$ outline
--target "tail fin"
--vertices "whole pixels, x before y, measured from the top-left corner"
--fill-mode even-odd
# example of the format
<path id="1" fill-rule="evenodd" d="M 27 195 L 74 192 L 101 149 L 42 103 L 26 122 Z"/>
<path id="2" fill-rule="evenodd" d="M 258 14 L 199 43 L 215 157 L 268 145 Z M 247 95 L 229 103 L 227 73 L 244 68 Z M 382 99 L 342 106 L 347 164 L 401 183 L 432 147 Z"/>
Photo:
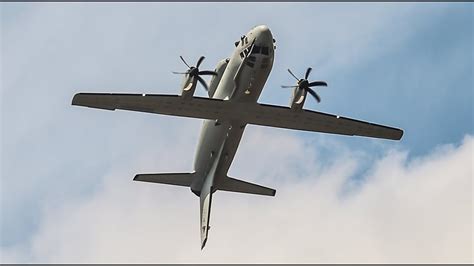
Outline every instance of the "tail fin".
<path id="1" fill-rule="evenodd" d="M 201 228 L 201 250 L 203 249 L 207 241 L 208 236 L 208 232 L 210 228 L 209 226 L 212 197 L 212 192 L 208 191 L 201 191 L 200 200 L 200 216 L 201 220 L 200 224 Z"/>
<path id="2" fill-rule="evenodd" d="M 227 177 L 220 180 L 218 181 L 220 181 L 216 186 L 218 190 L 228 191 L 232 192 L 236 192 L 254 194 L 270 196 L 275 196 L 276 190 L 255 184 L 236 179 L 229 177 Z"/>
<path id="3" fill-rule="evenodd" d="M 158 183 L 172 185 L 184 186 L 188 187 L 191 185 L 193 177 L 194 177 L 194 173 L 159 173 L 157 174 L 139 174 L 134 177 L 134 181 L 140 181 Z"/>

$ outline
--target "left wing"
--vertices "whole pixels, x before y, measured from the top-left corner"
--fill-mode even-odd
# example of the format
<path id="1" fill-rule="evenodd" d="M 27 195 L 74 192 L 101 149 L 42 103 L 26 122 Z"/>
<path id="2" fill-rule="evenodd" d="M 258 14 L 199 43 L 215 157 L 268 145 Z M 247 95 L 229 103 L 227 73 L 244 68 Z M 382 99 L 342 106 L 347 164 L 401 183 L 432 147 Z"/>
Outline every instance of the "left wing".
<path id="1" fill-rule="evenodd" d="M 403 130 L 391 127 L 353 119 L 325 113 L 308 110 L 292 110 L 288 107 L 263 104 L 258 104 L 247 110 L 255 115 L 249 115 L 246 121 L 251 124 L 284 128 L 308 131 L 327 133 L 356 136 L 361 136 L 396 140 L 400 140 L 403 135 Z"/>
<path id="2" fill-rule="evenodd" d="M 353 135 L 387 139 L 398 140 L 403 136 L 403 130 L 330 114 L 307 110 L 292 110 L 288 107 L 254 103 L 225 101 L 220 99 L 197 97 L 186 99 L 178 95 L 136 94 L 81 93 L 74 95 L 72 104 L 76 105 L 109 110 L 119 109 L 195 118 L 214 120 L 216 119 L 241 121 L 247 123 L 258 125 L 292 129 L 346 135 Z"/>

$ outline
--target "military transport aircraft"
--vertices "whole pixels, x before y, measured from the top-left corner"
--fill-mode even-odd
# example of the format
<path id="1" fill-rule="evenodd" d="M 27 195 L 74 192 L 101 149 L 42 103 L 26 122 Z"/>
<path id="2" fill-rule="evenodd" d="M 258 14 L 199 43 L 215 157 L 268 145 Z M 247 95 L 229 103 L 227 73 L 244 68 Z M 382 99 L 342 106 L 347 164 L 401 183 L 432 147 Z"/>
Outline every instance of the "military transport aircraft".
<path id="1" fill-rule="evenodd" d="M 125 110 L 204 119 L 194 163 L 194 171 L 190 173 L 172 173 L 138 174 L 133 180 L 189 187 L 193 193 L 200 197 L 200 215 L 201 249 L 205 246 L 208 235 L 212 194 L 218 190 L 271 196 L 275 195 L 276 190 L 233 178 L 227 175 L 245 128 L 249 124 L 326 133 L 361 136 L 395 140 L 400 140 L 403 134 L 401 129 L 389 127 L 329 114 L 302 109 L 309 92 L 319 103 L 320 97 L 311 87 L 328 85 L 323 81 L 307 81 L 312 68 L 307 69 L 303 78 L 297 78 L 288 68 L 288 71 L 297 81 L 295 86 L 281 86 L 285 88 L 294 88 L 289 107 L 261 104 L 257 102 L 273 65 L 274 57 L 275 41 L 269 28 L 263 24 L 255 27 L 235 42 L 235 48 L 230 58 L 221 60 L 214 71 L 198 69 L 205 57 L 200 57 L 195 66 L 190 66 L 180 55 L 181 59 L 189 69 L 181 73 L 184 77 L 180 95 L 146 94 L 82 93 L 75 94 L 72 101 L 73 105 L 110 110 L 120 109 Z M 209 98 L 193 96 L 198 82 L 208 91 Z M 202 76 L 205 75 L 213 76 L 208 87 Z"/>

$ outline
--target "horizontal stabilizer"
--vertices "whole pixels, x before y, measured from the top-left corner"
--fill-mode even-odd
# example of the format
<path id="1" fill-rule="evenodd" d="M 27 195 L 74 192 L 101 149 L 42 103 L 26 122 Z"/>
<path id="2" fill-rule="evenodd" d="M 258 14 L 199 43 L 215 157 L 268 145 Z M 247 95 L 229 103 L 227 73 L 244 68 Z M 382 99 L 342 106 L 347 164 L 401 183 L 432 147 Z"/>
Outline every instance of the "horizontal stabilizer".
<path id="1" fill-rule="evenodd" d="M 226 177 L 226 178 L 220 180 L 220 181 L 217 185 L 217 189 L 225 191 L 234 192 L 254 194 L 270 196 L 274 196 L 276 192 L 276 190 L 255 184 L 236 179 L 230 177 Z"/>
<path id="2" fill-rule="evenodd" d="M 134 181 L 139 181 L 157 183 L 172 185 L 184 186 L 188 187 L 191 185 L 194 174 L 195 173 L 160 173 L 156 174 L 139 174 L 134 177 Z"/>

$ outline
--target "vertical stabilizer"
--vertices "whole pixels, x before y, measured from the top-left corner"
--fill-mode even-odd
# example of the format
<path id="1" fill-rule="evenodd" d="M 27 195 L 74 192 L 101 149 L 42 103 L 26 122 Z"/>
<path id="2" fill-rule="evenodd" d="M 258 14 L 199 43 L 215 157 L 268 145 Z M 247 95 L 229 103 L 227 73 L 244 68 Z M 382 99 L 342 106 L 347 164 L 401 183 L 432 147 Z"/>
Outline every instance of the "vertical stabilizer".
<path id="1" fill-rule="evenodd" d="M 208 236 L 210 216 L 211 204 L 212 200 L 213 186 L 216 173 L 217 166 L 219 162 L 219 159 L 223 149 L 225 142 L 221 146 L 217 155 L 214 160 L 200 191 L 200 216 L 201 246 L 201 250 L 203 249 L 206 243 Z"/>
<path id="2" fill-rule="evenodd" d="M 203 193 L 206 191 L 202 191 L 200 197 L 200 223 L 201 229 L 200 227 L 201 233 L 201 249 L 203 249 L 206 243 L 208 235 L 210 216 L 212 198 L 212 194 L 210 191 L 207 193 Z"/>

